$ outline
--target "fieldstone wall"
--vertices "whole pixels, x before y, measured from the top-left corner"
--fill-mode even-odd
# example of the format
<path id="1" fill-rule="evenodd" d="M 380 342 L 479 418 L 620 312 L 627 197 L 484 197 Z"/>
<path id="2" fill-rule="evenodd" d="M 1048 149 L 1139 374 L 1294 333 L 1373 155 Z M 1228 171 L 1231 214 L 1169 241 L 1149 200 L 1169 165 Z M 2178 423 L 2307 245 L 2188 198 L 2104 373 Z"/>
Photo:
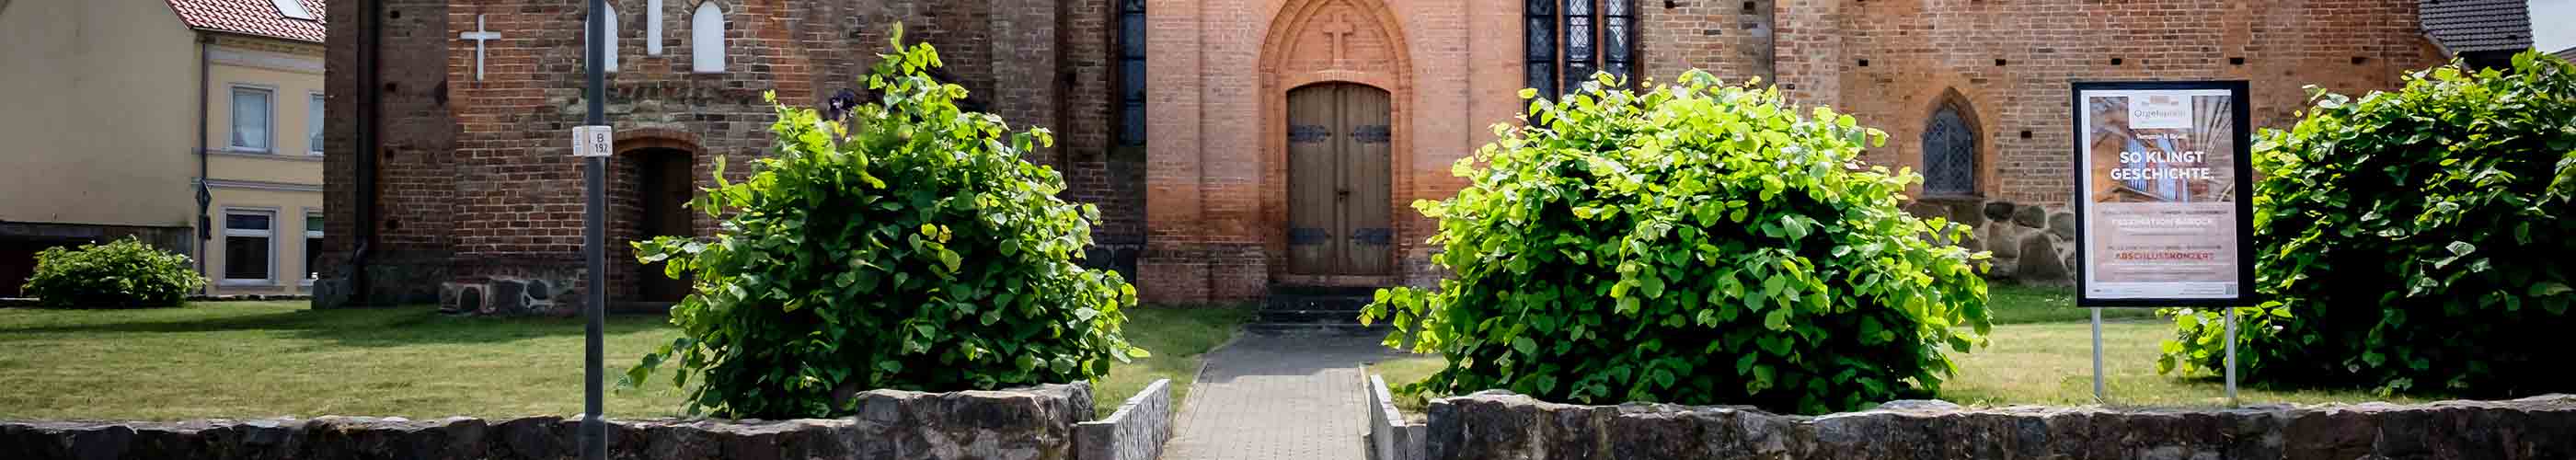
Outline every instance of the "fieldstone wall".
<path id="1" fill-rule="evenodd" d="M 1990 457 L 1995 460 L 2029 457 L 2082 460 L 2140 457 L 2198 460 L 2209 457 L 2291 457 L 2295 460 L 2342 460 L 2363 457 L 2576 457 L 2576 396 L 2538 396 L 2510 401 L 2447 401 L 2400 406 L 2396 403 L 2338 403 L 2334 406 L 2251 406 L 2247 409 L 2198 409 L 2194 411 L 2127 411 L 2026 406 L 2015 409 L 1964 409 L 1944 401 L 1894 401 L 1872 410 L 1825 416 L 1778 416 L 1742 406 L 1676 406 L 1672 403 L 1625 403 L 1621 406 L 1576 406 L 1572 403 L 1549 403 L 1499 390 L 1431 402 L 1427 449 L 1429 457 L 1520 457 L 1524 460 L 1544 460 L 1548 457 L 1776 457 Z"/>
<path id="2" fill-rule="evenodd" d="M 2505 401 L 2451 401 L 2417 405 L 2374 403 L 2298 407 L 2282 405 L 2196 410 L 2119 410 L 2094 407 L 2023 407 L 1972 410 L 1941 401 L 1897 401 L 1869 411 L 1811 417 L 1775 415 L 1748 408 L 1639 404 L 1592 406 L 1546 403 L 1524 396 L 1492 391 L 1434 401 L 1428 409 L 1428 459 L 1496 458 L 1535 459 L 1613 458 L 1632 459 L 2282 459 L 2576 459 L 2576 395 L 2552 395 Z"/>
<path id="3" fill-rule="evenodd" d="M 751 459 L 1073 459 L 1075 450 L 1074 424 L 1091 416 L 1090 389 L 1086 383 L 1009 390 L 937 393 L 879 390 L 860 394 L 861 412 L 853 419 L 755 420 L 610 420 L 607 427 L 608 458 L 644 460 Z M 491 421 L 462 417 L 435 420 L 359 417 L 161 422 L 0 422 L 0 459 L 23 460 L 148 458 L 153 459 L 482 459 L 501 460 L 578 458 L 578 418 L 546 416 Z"/>
<path id="4" fill-rule="evenodd" d="M 1161 456 L 1163 444 L 1173 435 L 1173 422 L 1174 410 L 1169 389 L 1169 379 L 1159 379 L 1125 401 L 1111 414 L 1098 420 L 1078 423 L 1076 427 L 1078 446 L 1077 458 L 1081 460 L 1155 460 Z"/>

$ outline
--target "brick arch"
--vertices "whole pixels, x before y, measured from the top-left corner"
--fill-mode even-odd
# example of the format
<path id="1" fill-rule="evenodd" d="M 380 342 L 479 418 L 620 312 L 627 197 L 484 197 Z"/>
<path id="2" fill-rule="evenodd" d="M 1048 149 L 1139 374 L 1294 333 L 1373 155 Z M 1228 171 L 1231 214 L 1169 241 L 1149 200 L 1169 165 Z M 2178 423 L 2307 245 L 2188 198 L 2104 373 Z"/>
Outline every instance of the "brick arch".
<path id="1" fill-rule="evenodd" d="M 1400 214 L 1393 220 L 1402 222 L 1401 211 L 1410 209 L 1414 152 L 1412 146 L 1412 66 L 1401 20 L 1383 0 L 1286 0 L 1271 15 L 1257 60 L 1260 80 L 1257 94 L 1261 124 L 1262 195 L 1259 201 L 1265 225 L 1259 229 L 1271 280 L 1282 280 L 1286 273 L 1288 202 L 1286 122 L 1287 95 L 1290 90 L 1314 84 L 1336 82 L 1364 85 L 1386 91 L 1390 99 L 1390 208 Z M 1388 285 L 1396 282 L 1402 272 L 1400 262 L 1394 276 L 1364 278 L 1284 280 L 1306 284 Z M 1346 25 L 1344 43 L 1315 42 L 1316 35 Z M 1407 233 L 1411 226 L 1397 224 L 1395 241 L 1420 241 L 1428 235 Z M 1395 255 L 1400 261 L 1409 255 L 1411 246 L 1399 244 Z M 1336 59 L 1317 59 L 1317 53 L 1329 53 Z"/>
<path id="2" fill-rule="evenodd" d="M 1956 107 L 1959 115 L 1975 132 L 1976 194 L 1989 199 L 2001 198 L 2002 179 L 1999 175 L 2000 145 L 2008 141 L 2000 136 L 1999 124 L 2003 119 L 1994 108 L 1997 104 L 1978 102 L 1995 100 L 1964 76 L 1935 76 L 1904 92 L 1903 102 L 1891 108 L 1897 113 L 1885 114 L 1893 119 L 1866 120 L 1890 135 L 1887 151 L 1866 153 L 1867 157 L 1892 168 L 1909 166 L 1919 173 L 1926 168 L 1921 137 L 1932 115 L 1945 106 Z M 1925 190 L 1921 184 L 1908 186 L 1908 196 L 1923 198 Z"/>
<path id="3" fill-rule="evenodd" d="M 1908 156 L 1918 173 L 1927 173 L 1930 165 L 1925 162 L 1930 153 L 1920 143 L 1921 136 L 1933 117 L 1945 108 L 1950 108 L 1960 117 L 1972 134 L 1971 155 L 1973 161 L 1971 190 L 1976 196 L 1994 196 L 1995 178 L 1994 137 L 1978 110 L 1978 105 L 1953 86 L 1943 86 L 1938 95 L 1930 98 L 1918 111 L 1920 117 L 1912 128 L 1916 131 L 1911 139 L 1918 145 Z M 1929 192 L 1917 190 L 1918 196 Z"/>
<path id="4" fill-rule="evenodd" d="M 695 155 L 704 153 L 696 133 L 668 128 L 631 128 L 617 131 L 614 135 L 613 150 L 621 156 L 639 150 L 660 148 L 685 151 Z"/>

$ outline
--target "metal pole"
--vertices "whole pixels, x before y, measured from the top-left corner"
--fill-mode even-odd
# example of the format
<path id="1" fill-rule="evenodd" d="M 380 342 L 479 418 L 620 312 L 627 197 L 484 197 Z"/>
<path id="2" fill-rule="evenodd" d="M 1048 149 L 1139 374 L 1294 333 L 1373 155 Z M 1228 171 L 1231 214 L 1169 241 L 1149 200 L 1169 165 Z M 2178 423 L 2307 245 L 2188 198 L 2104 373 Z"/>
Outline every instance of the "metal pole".
<path id="1" fill-rule="evenodd" d="M 606 156 L 585 158 L 585 191 L 587 202 L 585 217 L 585 257 L 587 261 L 587 300 L 584 304 L 587 318 L 585 345 L 585 413 L 581 428 L 581 449 L 584 460 L 605 460 L 602 380 L 604 305 L 607 300 L 605 280 L 605 246 L 604 229 Z M 585 61 L 587 84 L 585 125 L 606 125 L 604 114 L 604 44 L 611 38 L 605 24 L 606 0 L 589 0 L 589 13 L 586 20 Z"/>
<path id="2" fill-rule="evenodd" d="M 2100 307 L 2091 308 L 2092 358 L 2092 365 L 2093 389 L 2097 403 L 2107 403 L 2103 367 L 2103 348 L 2101 336 L 2102 320 Z"/>
<path id="3" fill-rule="evenodd" d="M 2225 331 L 2226 338 L 2225 353 L 2225 392 L 2230 407 L 2235 407 L 2238 402 L 2236 371 L 2236 344 L 2237 340 L 2236 327 L 2238 313 L 2236 308 L 2226 308 Z"/>

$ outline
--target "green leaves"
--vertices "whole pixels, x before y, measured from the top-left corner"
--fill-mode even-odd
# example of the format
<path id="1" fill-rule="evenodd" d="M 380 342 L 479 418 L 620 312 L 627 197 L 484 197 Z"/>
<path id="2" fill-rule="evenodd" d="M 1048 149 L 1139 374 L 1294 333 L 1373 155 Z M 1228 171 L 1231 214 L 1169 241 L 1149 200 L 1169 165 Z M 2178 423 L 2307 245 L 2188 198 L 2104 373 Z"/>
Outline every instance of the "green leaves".
<path id="1" fill-rule="evenodd" d="M 1502 387 L 1557 401 L 1592 403 L 1631 401 L 1755 405 L 1778 411 L 1810 413 L 1854 409 L 1882 400 L 1930 395 L 1952 366 L 1948 346 L 1983 342 L 1985 285 L 1963 266 L 1975 255 L 1918 237 L 1937 228 L 1898 211 L 1901 195 L 1914 176 L 1879 169 L 1853 170 L 1865 142 L 1882 142 L 1886 134 L 1859 126 L 1855 117 L 1789 106 L 1770 88 L 1719 85 L 1705 72 L 1692 71 L 1675 80 L 1690 83 L 1628 91 L 1615 79 L 1554 99 L 1532 97 L 1524 123 L 1497 126 L 1498 139 L 1451 168 L 1470 183 L 1451 199 L 1416 204 L 1424 216 L 1439 220 L 1434 262 L 1457 274 L 1434 289 L 1383 289 L 1360 318 L 1395 325 L 1385 344 L 1445 354 L 1451 364 L 1421 388 L 1450 394 Z"/>
<path id="2" fill-rule="evenodd" d="M 2239 330 L 2241 374 L 2251 382 L 2342 387 L 2376 387 L 2385 392 L 2435 391 L 2444 396 L 2513 396 L 2576 389 L 2557 375 L 2576 363 L 2559 339 L 2571 328 L 2568 261 L 2576 257 L 2575 189 L 2565 185 L 2576 165 L 2576 65 L 2525 52 L 2511 73 L 2444 67 L 2407 75 L 2404 89 L 2352 98 L 2313 90 L 2313 106 L 2287 130 L 2265 130 L 2252 157 L 2258 174 L 2255 201 L 2256 292 L 2273 301 L 2243 312 Z M 2159 370 L 2179 374 L 2214 374 L 2224 358 L 2223 310 L 2176 310 L 2176 336 L 2165 344 Z"/>
<path id="3" fill-rule="evenodd" d="M 92 243 L 73 248 L 57 246 L 37 251 L 35 270 L 21 287 L 25 295 L 37 298 L 46 306 L 91 308 L 112 307 L 161 307 L 181 305 L 187 295 L 203 286 L 206 281 L 193 268 L 193 261 L 186 255 L 159 250 L 132 235 L 103 244 Z"/>
<path id="4" fill-rule="evenodd" d="M 670 311 L 685 335 L 628 370 L 620 386 L 636 386 L 665 364 L 675 368 L 674 384 L 690 383 L 689 412 L 760 418 L 836 417 L 856 409 L 834 396 L 871 388 L 941 391 L 984 389 L 1094 379 L 1108 372 L 1110 362 L 1150 355 L 1127 343 L 1119 331 L 1136 293 L 1117 273 L 1082 268 L 1077 264 L 1097 210 L 1058 198 L 1064 180 L 1050 168 L 1023 161 L 1028 149 L 1053 142 L 1043 128 L 1013 133 L 997 116 L 962 111 L 954 104 L 966 90 L 922 74 L 941 63 L 929 44 L 916 44 L 885 55 L 865 82 L 881 99 L 855 107 L 843 121 L 826 122 L 809 109 L 778 106 L 770 153 L 753 161 L 752 174 L 729 179 L 720 166 L 712 189 L 691 203 L 723 221 L 718 235 L 700 239 L 663 238 L 636 244 L 639 259 L 664 261 L 675 278 L 692 280 L 696 292 Z"/>

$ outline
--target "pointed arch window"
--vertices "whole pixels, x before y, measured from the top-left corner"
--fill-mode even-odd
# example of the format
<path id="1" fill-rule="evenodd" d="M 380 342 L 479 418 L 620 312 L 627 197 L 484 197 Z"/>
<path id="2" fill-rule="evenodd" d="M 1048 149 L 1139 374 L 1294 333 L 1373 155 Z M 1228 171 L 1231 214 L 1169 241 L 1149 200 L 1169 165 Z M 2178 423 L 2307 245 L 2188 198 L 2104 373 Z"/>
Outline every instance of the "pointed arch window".
<path id="1" fill-rule="evenodd" d="M 1956 104 L 1944 103 L 1928 118 L 1922 135 L 1924 187 L 1924 195 L 1930 197 L 1956 197 L 1976 195 L 1978 138 L 1976 129 Z"/>
<path id="2" fill-rule="evenodd" d="M 1634 0 L 1524 0 L 1525 64 L 1525 87 L 1536 89 L 1542 95 L 1554 97 L 1589 80 L 1595 72 L 1606 72 L 1624 79 L 1632 75 L 1637 54 L 1635 47 L 1636 31 Z"/>
<path id="3" fill-rule="evenodd" d="M 617 32 L 619 28 L 618 16 L 613 2 L 608 9 L 601 11 L 604 16 L 605 26 L 610 38 L 603 43 L 603 57 L 602 67 L 605 72 L 615 73 L 619 69 Z M 585 23 L 583 37 L 587 40 L 593 39 Z"/>
<path id="4" fill-rule="evenodd" d="M 646 27 L 646 56 L 662 56 L 664 47 L 663 19 L 664 7 L 663 0 L 647 0 L 645 9 Z"/>
<path id="5" fill-rule="evenodd" d="M 726 62 L 724 38 L 726 33 L 725 20 L 721 6 L 712 1 L 699 3 L 691 17 L 691 39 L 692 71 L 698 73 L 720 73 L 725 71 Z"/>
<path id="6" fill-rule="evenodd" d="M 1145 99 L 1147 70 L 1146 65 L 1146 6 L 1144 0 L 1119 0 L 1118 63 L 1118 95 L 1119 99 L 1118 126 L 1119 145 L 1140 146 L 1146 143 Z"/>

